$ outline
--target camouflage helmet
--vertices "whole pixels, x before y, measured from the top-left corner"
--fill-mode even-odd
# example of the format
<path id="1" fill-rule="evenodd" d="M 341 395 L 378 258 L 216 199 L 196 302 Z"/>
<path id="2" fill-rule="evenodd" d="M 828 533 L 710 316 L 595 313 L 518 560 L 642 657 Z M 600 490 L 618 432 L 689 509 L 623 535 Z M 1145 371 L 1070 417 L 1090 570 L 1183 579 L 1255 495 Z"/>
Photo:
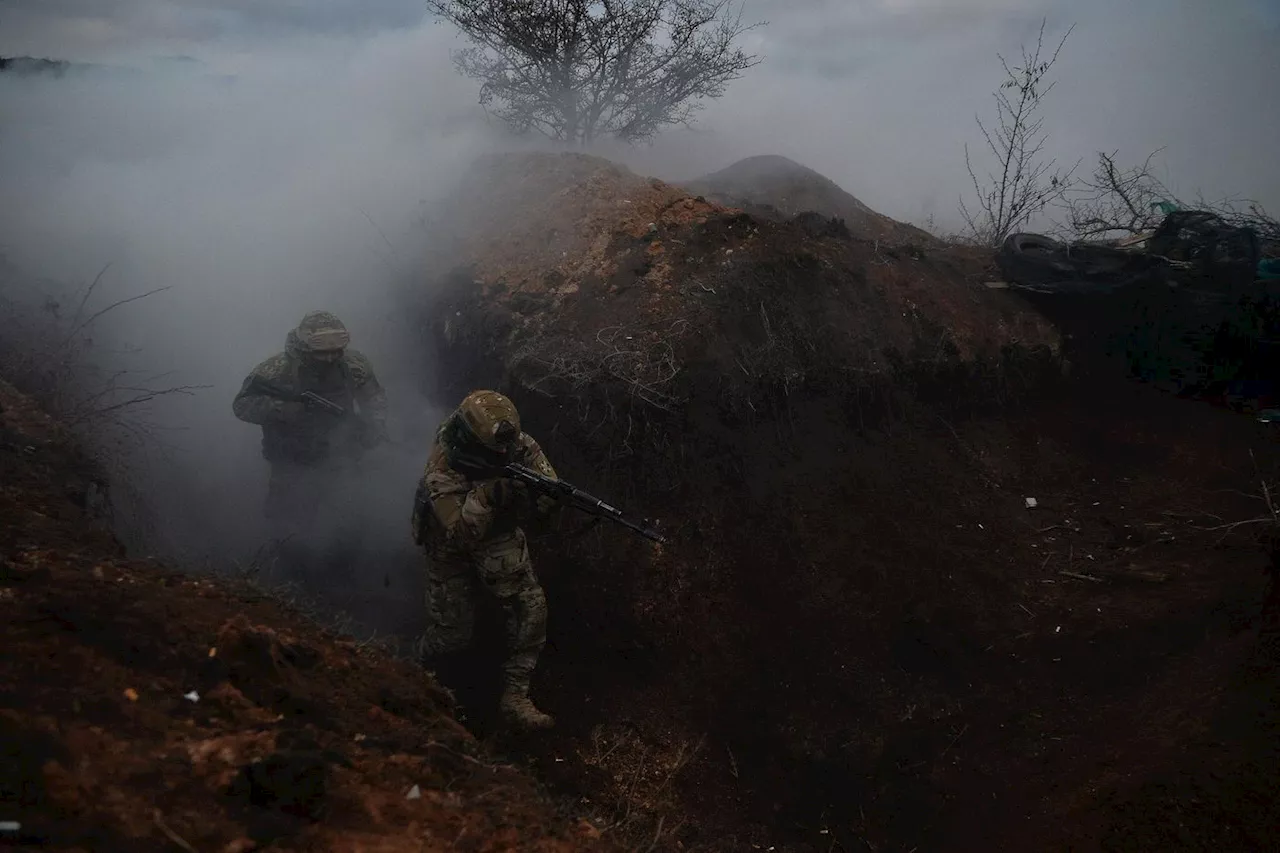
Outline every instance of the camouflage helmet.
<path id="1" fill-rule="evenodd" d="M 335 314 L 325 311 L 312 311 L 305 315 L 294 332 L 294 336 L 298 350 L 304 354 L 313 353 L 340 352 L 349 345 L 350 336 L 344 324 Z"/>
<path id="2" fill-rule="evenodd" d="M 513 402 L 506 396 L 492 390 L 477 390 L 468 394 L 446 422 L 441 437 L 451 465 L 481 469 L 498 467 L 516 460 L 519 453 L 521 429 L 519 414 Z"/>

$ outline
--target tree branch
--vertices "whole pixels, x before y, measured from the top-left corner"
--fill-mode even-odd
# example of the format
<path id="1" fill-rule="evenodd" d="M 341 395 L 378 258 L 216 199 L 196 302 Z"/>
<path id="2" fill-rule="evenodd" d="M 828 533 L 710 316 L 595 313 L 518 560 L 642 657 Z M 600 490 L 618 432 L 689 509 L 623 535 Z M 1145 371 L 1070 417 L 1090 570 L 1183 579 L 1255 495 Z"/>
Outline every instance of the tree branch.
<path id="1" fill-rule="evenodd" d="M 535 130 L 549 138 L 573 144 L 588 144 L 604 133 L 632 143 L 652 136 L 666 125 L 687 123 L 703 99 L 720 97 L 727 83 L 760 61 L 734 46 L 739 37 L 759 24 L 743 26 L 740 12 L 730 13 L 730 0 L 427 0 L 428 9 L 457 26 L 475 46 L 454 56 L 457 70 L 481 82 L 480 105 L 519 131 Z"/>
<path id="2" fill-rule="evenodd" d="M 1055 160 L 1042 160 L 1047 138 L 1039 112 L 1044 99 L 1057 83 L 1045 81 L 1075 25 L 1068 29 L 1049 58 L 1043 59 L 1046 21 L 1042 20 L 1033 50 L 1022 47 L 1020 65 L 1013 65 L 1002 55 L 997 55 L 1005 77 L 993 94 L 996 106 L 994 124 L 990 127 L 979 117 L 974 118 L 995 166 L 984 182 L 978 178 L 969 149 L 965 146 L 966 167 L 974 187 L 975 210 L 961 198 L 960 209 L 972 240 L 987 245 L 997 245 L 1034 215 L 1063 197 L 1072 183 L 1078 163 L 1067 170 L 1058 169 Z"/>

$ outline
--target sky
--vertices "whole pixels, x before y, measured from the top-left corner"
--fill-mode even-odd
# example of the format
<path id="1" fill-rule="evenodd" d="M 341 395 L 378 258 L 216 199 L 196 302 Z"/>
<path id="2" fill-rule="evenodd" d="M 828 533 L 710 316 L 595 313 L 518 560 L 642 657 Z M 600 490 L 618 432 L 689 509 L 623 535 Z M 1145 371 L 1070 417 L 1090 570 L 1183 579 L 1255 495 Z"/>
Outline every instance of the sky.
<path id="1" fill-rule="evenodd" d="M 749 35 L 748 44 L 764 60 L 702 112 L 695 131 L 673 130 L 652 145 L 616 155 L 659 177 L 691 177 L 751 154 L 780 152 L 822 172 L 879 210 L 900 219 L 954 221 L 957 196 L 966 189 L 962 146 L 978 141 L 974 113 L 990 114 L 990 93 L 999 80 L 998 51 L 1012 56 L 1046 16 L 1051 38 L 1076 25 L 1059 64 L 1057 88 L 1045 108 L 1051 148 L 1066 165 L 1105 149 L 1135 161 L 1163 146 L 1162 165 L 1175 188 L 1189 195 L 1255 197 L 1280 208 L 1280 170 L 1270 153 L 1280 133 L 1280 107 L 1270 88 L 1280 79 L 1280 0 L 1132 0 L 1123 4 L 1095 0 L 745 0 L 744 20 L 769 22 Z M 0 0 L 0 52 L 151 66 L 163 58 L 190 57 L 220 71 L 239 73 L 273 62 L 342 57 L 406 42 L 441 58 L 462 42 L 427 16 L 420 0 Z M 385 87 L 418 94 L 418 108 L 466 113 L 474 104 L 475 86 L 452 78 L 446 62 L 417 61 L 386 69 Z"/>
<path id="2" fill-rule="evenodd" d="M 35 274 L 71 284 L 88 282 L 108 263 L 97 297 L 105 302 L 161 287 L 170 288 L 112 315 L 112 334 L 142 352 L 143 368 L 212 387 L 194 398 L 178 398 L 165 416 L 183 426 L 178 466 L 197 486 L 178 501 L 194 506 L 233 505 L 237 512 L 205 525 L 230 536 L 256 508 L 263 475 L 255 429 L 230 419 L 230 401 L 248 369 L 280 348 L 286 332 L 308 310 L 327 307 L 343 317 L 391 390 L 401 437 L 418 441 L 440 414 L 419 388 L 423 354 L 406 341 L 398 288 L 431 273 L 430 221 L 475 154 L 514 144 L 496 133 L 477 106 L 477 85 L 453 72 L 449 52 L 465 45 L 448 27 L 427 17 L 420 0 L 0 0 L 0 52 L 142 69 L 142 76 L 98 74 L 55 79 L 0 79 L 0 253 Z M 700 112 L 695 126 L 665 132 L 650 145 L 604 151 L 643 173 L 674 180 L 693 178 L 754 154 L 782 154 L 821 172 L 874 208 L 901 220 L 958 228 L 957 200 L 968 188 L 963 146 L 980 142 L 974 114 L 989 116 L 1001 74 L 997 54 L 1015 55 L 1046 17 L 1051 40 L 1074 24 L 1044 108 L 1050 153 L 1064 165 L 1105 150 L 1133 163 L 1162 146 L 1161 175 L 1179 194 L 1255 198 L 1280 211 L 1280 166 L 1273 152 L 1280 137 L 1280 0 L 826 0 L 746 0 L 744 21 L 769 21 L 745 37 L 762 61 Z M 404 483 L 396 484 L 388 513 L 402 513 Z"/>

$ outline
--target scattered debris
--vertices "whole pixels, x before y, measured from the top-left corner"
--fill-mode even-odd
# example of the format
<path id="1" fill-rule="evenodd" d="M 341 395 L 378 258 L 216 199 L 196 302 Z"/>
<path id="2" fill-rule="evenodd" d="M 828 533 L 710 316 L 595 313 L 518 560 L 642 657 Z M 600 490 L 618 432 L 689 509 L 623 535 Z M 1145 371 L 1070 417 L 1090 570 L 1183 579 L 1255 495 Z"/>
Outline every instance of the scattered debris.
<path id="1" fill-rule="evenodd" d="M 409 790 L 405 796 L 406 799 L 411 800 L 416 800 L 422 797 L 420 785 L 414 784 Z"/>
<path id="2" fill-rule="evenodd" d="M 1025 507 L 1028 509 L 1033 509 L 1038 506 L 1038 502 L 1036 498 L 1032 497 L 1026 497 L 1024 500 Z"/>

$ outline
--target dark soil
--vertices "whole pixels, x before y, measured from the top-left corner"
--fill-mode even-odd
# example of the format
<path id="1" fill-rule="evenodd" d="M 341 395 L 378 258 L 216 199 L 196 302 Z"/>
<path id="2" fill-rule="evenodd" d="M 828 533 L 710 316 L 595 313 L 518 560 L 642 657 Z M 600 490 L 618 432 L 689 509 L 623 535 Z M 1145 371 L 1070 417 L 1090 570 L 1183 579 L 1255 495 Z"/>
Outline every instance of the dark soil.
<path id="1" fill-rule="evenodd" d="M 716 210 L 593 243 L 613 272 L 555 281 L 470 270 L 435 291 L 425 314 L 441 406 L 480 386 L 508 392 L 562 476 L 659 526 L 670 540 L 656 547 L 607 524 L 575 537 L 571 529 L 532 543 L 551 606 L 550 641 L 533 690 L 560 725 L 544 739 L 502 747 L 530 759 L 557 790 L 598 811 L 618 836 L 640 849 L 730 850 L 1260 849 L 1277 821 L 1271 617 L 1266 614 L 1269 518 L 1260 490 L 1280 469 L 1274 431 L 1249 417 L 1132 383 L 1088 341 L 1070 347 L 1074 379 L 1062 379 L 1053 336 L 1024 300 L 982 287 L 990 259 L 956 247 L 878 244 L 807 217 L 781 222 Z"/>
<path id="2" fill-rule="evenodd" d="M 744 849 L 749 842 L 780 850 L 1041 849 L 1267 849 L 1276 820 L 1274 623 L 1264 617 L 1268 562 L 1251 529 L 1221 525 L 1265 515 L 1250 449 L 1263 466 L 1276 457 L 1274 439 L 1249 418 L 1126 385 L 1112 395 L 1065 396 L 1002 419 L 894 423 L 876 432 L 821 435 L 774 466 L 777 449 L 762 441 L 742 464 L 760 477 L 750 493 L 733 481 L 707 482 L 680 509 L 692 515 L 663 559 L 624 559 L 644 548 L 611 532 L 570 548 L 540 542 L 537 556 L 552 604 L 552 637 L 536 691 L 561 724 L 534 752 L 542 773 L 583 798 L 651 809 L 684 827 L 666 841 L 709 850 Z M 547 449 L 563 474 L 591 487 L 596 476 L 546 412 Z M 669 780 L 676 752 L 701 745 L 696 757 Z"/>

